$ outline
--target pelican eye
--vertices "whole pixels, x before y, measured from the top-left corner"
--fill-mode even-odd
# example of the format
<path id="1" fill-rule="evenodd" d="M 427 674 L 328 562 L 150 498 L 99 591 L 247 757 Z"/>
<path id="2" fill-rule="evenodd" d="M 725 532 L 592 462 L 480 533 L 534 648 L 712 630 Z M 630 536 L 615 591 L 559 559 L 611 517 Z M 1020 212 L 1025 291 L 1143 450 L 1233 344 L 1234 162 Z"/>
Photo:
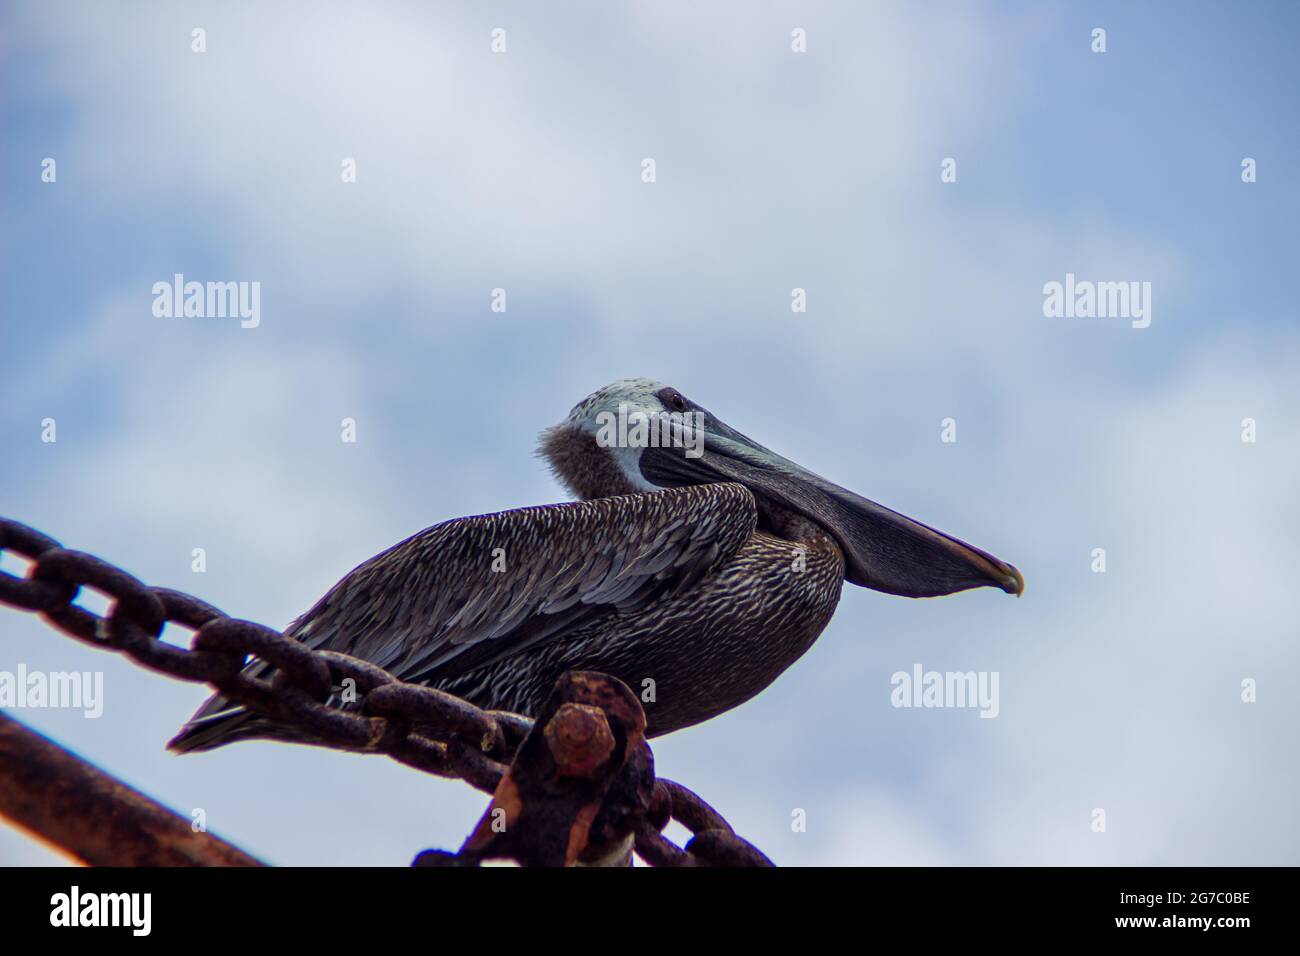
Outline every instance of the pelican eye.
<path id="1" fill-rule="evenodd" d="M 671 388 L 664 388 L 657 394 L 667 409 L 668 408 L 673 411 L 684 412 L 688 410 L 688 405 L 687 401 L 682 394 L 675 389 Z"/>

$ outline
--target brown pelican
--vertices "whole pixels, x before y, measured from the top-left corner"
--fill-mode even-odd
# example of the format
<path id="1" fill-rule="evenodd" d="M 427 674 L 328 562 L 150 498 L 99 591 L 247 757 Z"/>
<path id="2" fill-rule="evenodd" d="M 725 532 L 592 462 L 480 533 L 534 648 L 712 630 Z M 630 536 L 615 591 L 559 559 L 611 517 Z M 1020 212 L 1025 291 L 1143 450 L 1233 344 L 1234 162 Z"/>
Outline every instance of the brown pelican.
<path id="1" fill-rule="evenodd" d="M 1011 564 L 821 478 L 737 432 L 675 389 L 646 379 L 626 379 L 600 389 L 578 404 L 564 421 L 542 433 L 540 453 L 578 501 L 455 519 L 426 529 L 357 566 L 286 631 L 313 647 L 340 651 L 372 661 L 401 678 L 449 691 L 484 707 L 534 715 L 561 674 L 571 668 L 604 671 L 620 678 L 645 699 L 649 735 L 664 734 L 708 719 L 753 698 L 809 649 L 833 616 L 844 581 L 894 595 L 925 598 L 989 585 L 1019 596 L 1024 578 Z M 205 750 L 243 738 L 307 741 L 298 731 L 213 698 L 202 707 L 169 745 L 178 752 Z"/>

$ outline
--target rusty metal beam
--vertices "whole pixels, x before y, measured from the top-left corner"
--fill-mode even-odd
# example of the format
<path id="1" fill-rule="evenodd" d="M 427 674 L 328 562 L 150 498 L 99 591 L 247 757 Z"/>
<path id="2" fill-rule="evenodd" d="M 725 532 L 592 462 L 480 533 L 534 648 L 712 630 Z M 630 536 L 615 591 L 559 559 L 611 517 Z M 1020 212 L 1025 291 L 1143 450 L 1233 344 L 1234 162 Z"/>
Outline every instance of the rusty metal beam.
<path id="1" fill-rule="evenodd" d="M 607 674 L 572 670 L 561 677 L 496 790 L 491 804 L 455 858 L 462 865 L 495 858 L 512 859 L 525 866 L 602 865 L 631 862 L 633 829 L 649 808 L 654 782 L 652 756 L 644 738 L 645 717 L 636 695 L 622 682 Z"/>
<path id="2" fill-rule="evenodd" d="M 260 866 L 264 864 L 216 836 L 192 830 L 191 822 L 8 716 L 0 712 L 0 815 L 52 848 L 86 864 L 100 866 Z"/>

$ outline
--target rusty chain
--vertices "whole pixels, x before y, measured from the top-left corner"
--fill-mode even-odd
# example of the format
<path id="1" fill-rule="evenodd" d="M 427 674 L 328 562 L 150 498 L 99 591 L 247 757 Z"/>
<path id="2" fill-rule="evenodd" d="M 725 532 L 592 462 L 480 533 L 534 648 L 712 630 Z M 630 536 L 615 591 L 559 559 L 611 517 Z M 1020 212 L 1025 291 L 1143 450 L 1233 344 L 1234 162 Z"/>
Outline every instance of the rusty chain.
<path id="1" fill-rule="evenodd" d="M 437 776 L 460 779 L 489 794 L 494 793 L 506 775 L 512 756 L 534 727 L 530 718 L 500 711 L 485 711 L 447 692 L 403 681 L 372 663 L 337 652 L 314 650 L 268 626 L 229 616 L 197 597 L 171 589 L 150 587 L 123 570 L 91 554 L 63 548 L 58 541 L 20 522 L 0 518 L 0 548 L 31 561 L 25 578 L 0 571 L 0 604 L 33 612 L 64 634 L 101 649 L 121 653 L 148 669 L 186 682 L 205 683 L 247 709 L 293 724 L 330 747 L 385 755 L 399 762 Z M 732 865 L 772 865 L 762 853 L 740 837 L 719 813 L 686 787 L 663 778 L 654 780 L 651 800 L 634 819 L 622 821 L 634 834 L 636 853 L 652 866 Z M 333 689 L 348 678 L 355 682 L 360 710 L 345 710 L 327 703 Z M 103 617 L 73 603 L 84 586 L 112 599 Z M 194 632 L 189 649 L 164 641 L 161 635 L 169 623 Z M 675 819 L 695 835 L 683 849 L 660 832 Z M 275 668 L 272 678 L 251 677 L 246 664 L 256 657 Z"/>

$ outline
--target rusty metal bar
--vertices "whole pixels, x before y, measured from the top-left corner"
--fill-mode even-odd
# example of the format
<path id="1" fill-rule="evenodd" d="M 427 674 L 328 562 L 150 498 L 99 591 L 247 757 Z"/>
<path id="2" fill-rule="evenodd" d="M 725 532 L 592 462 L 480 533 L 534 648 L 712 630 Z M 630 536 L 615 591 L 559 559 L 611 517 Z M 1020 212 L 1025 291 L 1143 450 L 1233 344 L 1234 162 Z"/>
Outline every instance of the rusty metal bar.
<path id="1" fill-rule="evenodd" d="M 570 671 L 561 677 L 495 791 L 491 805 L 454 859 L 462 865 L 495 858 L 512 859 L 526 866 L 605 865 L 612 860 L 630 864 L 634 827 L 649 809 L 654 784 L 652 756 L 644 738 L 645 716 L 636 695 L 619 679 L 598 672 Z"/>
<path id="2" fill-rule="evenodd" d="M 8 716 L 0 712 L 0 815 L 47 845 L 92 866 L 260 866 L 264 864 L 225 841 L 206 832 L 194 832 L 191 822 Z"/>

